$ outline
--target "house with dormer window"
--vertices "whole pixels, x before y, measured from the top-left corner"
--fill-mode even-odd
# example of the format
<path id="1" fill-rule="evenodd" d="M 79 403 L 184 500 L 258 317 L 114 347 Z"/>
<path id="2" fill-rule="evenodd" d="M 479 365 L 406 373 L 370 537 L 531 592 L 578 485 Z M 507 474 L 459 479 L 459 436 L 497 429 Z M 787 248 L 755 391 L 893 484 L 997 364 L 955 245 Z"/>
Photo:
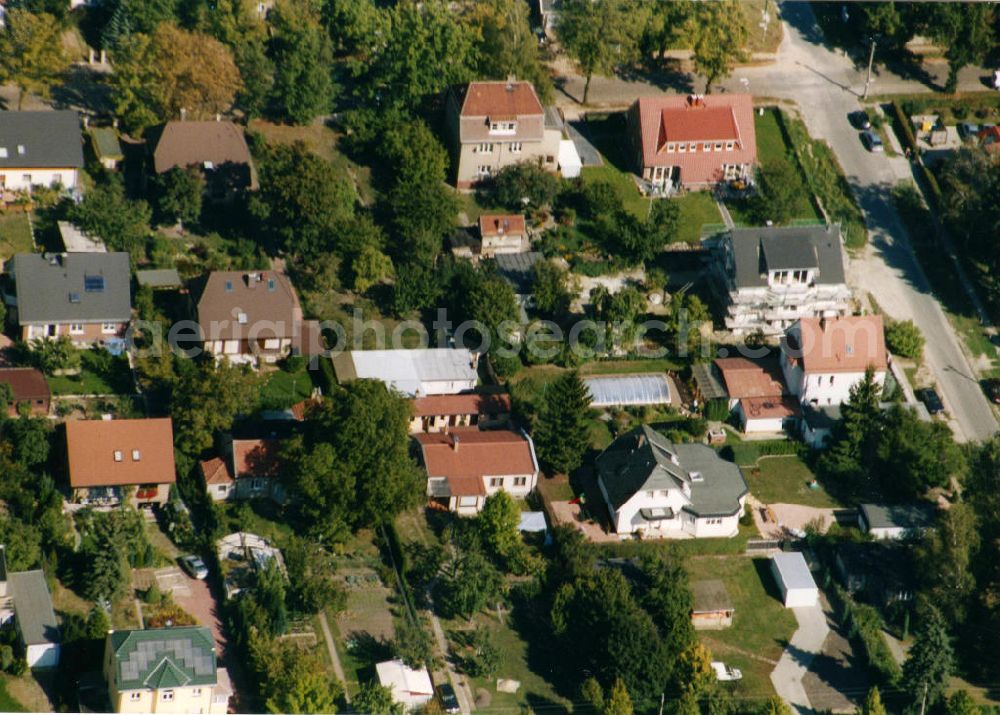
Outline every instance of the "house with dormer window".
<path id="1" fill-rule="evenodd" d="M 66 448 L 68 473 L 73 502 L 93 506 L 116 506 L 127 499 L 135 506 L 163 505 L 169 498 L 170 486 L 176 482 L 172 425 L 170 418 L 95 420 L 71 420 L 66 423 Z"/>
<path id="2" fill-rule="evenodd" d="M 704 189 L 725 181 L 750 179 L 757 162 L 757 154 L 752 95 L 746 94 L 727 94 L 723 95 L 668 95 L 638 98 L 627 113 L 628 132 L 634 155 L 636 169 L 651 193 L 665 195 L 683 187 L 689 189 Z"/>
<path id="3" fill-rule="evenodd" d="M 704 444 L 676 444 L 647 425 L 642 425 L 617 438 L 597 459 L 598 486 L 607 506 L 611 520 L 611 531 L 620 535 L 640 535 L 645 538 L 733 537 L 738 533 L 738 524 L 749 490 L 740 468 L 733 463 L 722 459 L 716 451 Z"/>
<path id="4" fill-rule="evenodd" d="M 839 226 L 824 226 L 733 229 L 718 240 L 713 240 L 713 271 L 718 289 L 727 305 L 724 325 L 736 335 L 745 335 L 760 330 L 766 335 L 779 335 L 796 321 L 803 318 L 833 318 L 846 315 L 850 310 L 851 293 L 845 278 L 843 249 Z"/>
<path id="5" fill-rule="evenodd" d="M 878 314 L 830 319 L 814 318 L 800 320 L 790 327 L 782 340 L 780 361 L 785 381 L 790 392 L 805 405 L 816 407 L 842 404 L 849 399 L 851 388 L 863 379 L 867 369 L 873 369 L 875 381 L 880 387 L 884 385 L 889 364 L 889 358 L 885 343 L 883 320 Z"/>
<path id="6" fill-rule="evenodd" d="M 446 120 L 451 143 L 456 185 L 459 190 L 471 190 L 475 185 L 492 177 L 502 168 L 523 162 L 531 162 L 553 173 L 559 169 L 559 157 L 563 135 L 562 120 L 556 110 L 543 107 L 531 83 L 522 81 L 479 81 L 453 88 L 447 94 Z"/>
<path id="7" fill-rule="evenodd" d="M 121 341 L 131 317 L 130 278 L 129 254 L 122 252 L 106 253 L 28 253 L 15 255 L 8 265 L 14 284 L 14 296 L 4 296 L 23 341 L 30 342 L 36 338 L 49 339 L 67 336 L 78 348 Z"/>

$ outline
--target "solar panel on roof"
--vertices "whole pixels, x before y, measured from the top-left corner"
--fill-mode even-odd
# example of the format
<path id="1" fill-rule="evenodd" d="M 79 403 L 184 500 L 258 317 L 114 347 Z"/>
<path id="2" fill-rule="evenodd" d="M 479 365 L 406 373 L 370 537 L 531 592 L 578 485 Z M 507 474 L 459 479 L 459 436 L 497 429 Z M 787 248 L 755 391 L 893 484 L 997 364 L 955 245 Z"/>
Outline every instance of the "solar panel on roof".
<path id="1" fill-rule="evenodd" d="M 105 281 L 103 276 L 99 275 L 85 275 L 84 280 L 85 292 L 103 292 L 105 289 Z"/>

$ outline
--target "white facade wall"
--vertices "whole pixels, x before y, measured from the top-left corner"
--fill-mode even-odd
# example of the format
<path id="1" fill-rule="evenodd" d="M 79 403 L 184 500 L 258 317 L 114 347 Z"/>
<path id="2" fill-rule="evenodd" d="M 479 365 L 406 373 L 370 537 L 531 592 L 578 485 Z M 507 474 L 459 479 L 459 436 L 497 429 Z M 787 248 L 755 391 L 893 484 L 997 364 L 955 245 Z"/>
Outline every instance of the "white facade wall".
<path id="1" fill-rule="evenodd" d="M 783 417 L 778 417 L 758 418 L 748 419 L 746 415 L 741 402 L 736 407 L 738 417 L 745 433 L 762 433 L 783 432 Z"/>
<path id="2" fill-rule="evenodd" d="M 613 523 L 616 533 L 623 534 L 642 533 L 646 537 L 678 538 L 692 537 L 701 538 L 726 538 L 738 534 L 739 518 L 743 511 L 745 497 L 740 500 L 740 507 L 734 515 L 719 517 L 697 517 L 684 509 L 690 502 L 680 489 L 669 490 L 640 491 L 613 513 Z M 644 509 L 662 509 L 669 508 L 675 513 L 673 519 L 650 522 L 643 518 L 640 512 Z M 603 481 L 597 480 L 606 503 L 610 503 Z"/>
<path id="3" fill-rule="evenodd" d="M 818 405 L 837 405 L 849 401 L 851 388 L 864 378 L 864 372 L 820 372 L 803 374 L 798 395 L 803 403 L 812 403 Z M 886 375 L 885 370 L 875 372 L 875 379 L 880 388 L 884 386 Z"/>
<path id="4" fill-rule="evenodd" d="M 420 396 L 439 395 L 448 395 L 475 390 L 477 379 L 462 380 L 423 380 L 420 384 Z"/>
<path id="5" fill-rule="evenodd" d="M 21 191 L 30 191 L 33 186 L 43 186 L 47 187 L 59 185 L 67 189 L 75 189 L 78 181 L 78 170 L 73 168 L 40 169 L 36 168 L 5 168 L 0 170 L 0 186 L 8 190 Z"/>

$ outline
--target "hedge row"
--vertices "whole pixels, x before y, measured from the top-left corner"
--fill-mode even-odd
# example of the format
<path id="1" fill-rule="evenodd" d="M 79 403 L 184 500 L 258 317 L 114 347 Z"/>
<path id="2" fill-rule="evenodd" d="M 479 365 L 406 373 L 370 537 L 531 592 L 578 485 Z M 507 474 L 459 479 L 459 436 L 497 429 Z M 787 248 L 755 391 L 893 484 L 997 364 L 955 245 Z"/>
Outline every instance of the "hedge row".
<path id="1" fill-rule="evenodd" d="M 916 138 L 913 132 L 911 123 L 908 117 L 898 102 L 894 101 L 891 104 L 894 128 L 898 137 L 907 148 L 916 156 L 918 149 Z"/>
<path id="2" fill-rule="evenodd" d="M 833 584 L 828 592 L 833 598 L 835 607 L 839 614 L 842 625 L 847 627 L 849 637 L 857 639 L 861 645 L 861 649 L 869 667 L 879 684 L 893 686 L 898 683 L 902 675 L 901 669 L 883 636 L 884 622 L 877 610 L 871 606 L 859 604 L 840 586 Z"/>

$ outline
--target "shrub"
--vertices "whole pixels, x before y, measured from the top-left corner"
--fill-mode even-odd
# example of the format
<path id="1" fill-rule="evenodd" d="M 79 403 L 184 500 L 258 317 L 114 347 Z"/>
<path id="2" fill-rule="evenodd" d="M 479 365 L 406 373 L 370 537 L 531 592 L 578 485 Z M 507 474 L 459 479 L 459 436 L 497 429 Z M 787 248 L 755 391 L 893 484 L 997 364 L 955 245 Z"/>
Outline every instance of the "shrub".
<path id="1" fill-rule="evenodd" d="M 885 340 L 890 351 L 895 354 L 912 359 L 919 359 L 922 354 L 925 340 L 920 331 L 911 320 L 905 321 L 894 321 L 888 324 L 885 329 Z"/>
<path id="2" fill-rule="evenodd" d="M 719 398 L 708 401 L 705 406 L 705 418 L 710 421 L 724 421 L 729 415 L 730 411 L 728 401 L 724 398 Z"/>
<path id="3" fill-rule="evenodd" d="M 915 136 L 909 119 L 909 115 L 915 113 L 910 106 L 910 103 L 904 102 L 902 108 L 898 102 L 892 101 L 891 106 L 893 112 L 894 126 L 897 134 L 906 147 L 909 147 L 912 153 L 916 154 L 918 150 Z"/>

